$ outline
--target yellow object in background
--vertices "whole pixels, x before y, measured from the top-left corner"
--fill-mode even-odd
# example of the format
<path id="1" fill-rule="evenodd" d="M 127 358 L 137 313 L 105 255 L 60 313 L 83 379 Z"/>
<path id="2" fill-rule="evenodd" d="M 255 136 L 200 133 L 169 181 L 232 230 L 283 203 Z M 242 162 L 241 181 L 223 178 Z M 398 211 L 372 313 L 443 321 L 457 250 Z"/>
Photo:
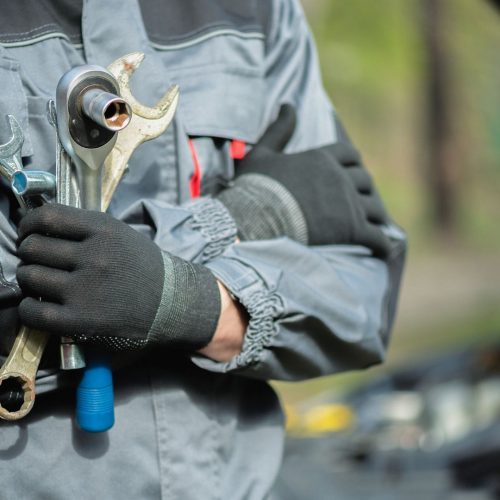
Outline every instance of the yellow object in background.
<path id="1" fill-rule="evenodd" d="M 304 415 L 304 429 L 307 433 L 314 434 L 319 434 L 333 432 L 338 432 L 347 430 L 353 426 L 355 419 L 354 411 L 348 406 L 341 404 L 329 404 L 327 405 L 320 405 L 313 408 Z"/>
<path id="2" fill-rule="evenodd" d="M 324 404 L 315 406 L 302 414 L 292 405 L 286 403 L 284 407 L 286 418 L 286 431 L 292 434 L 305 434 L 311 436 L 344 431 L 352 428 L 355 422 L 355 415 L 353 411 L 348 405 L 338 404 Z"/>

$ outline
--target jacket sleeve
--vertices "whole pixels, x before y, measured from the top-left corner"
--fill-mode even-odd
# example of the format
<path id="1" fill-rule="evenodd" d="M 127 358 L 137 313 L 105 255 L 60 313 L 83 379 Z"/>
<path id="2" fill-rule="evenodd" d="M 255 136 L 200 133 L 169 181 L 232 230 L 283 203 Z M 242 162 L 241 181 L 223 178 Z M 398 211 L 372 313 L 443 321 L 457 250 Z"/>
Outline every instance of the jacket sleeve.
<path id="1" fill-rule="evenodd" d="M 206 264 L 248 311 L 250 318 L 242 352 L 227 363 L 220 363 L 198 355 L 192 357 L 195 363 L 208 370 L 234 373 L 264 379 L 299 380 L 347 370 L 362 368 L 381 362 L 384 358 L 394 317 L 406 247 L 405 233 L 390 222 L 383 229 L 392 241 L 390 257 L 385 261 L 374 258 L 366 247 L 339 245 L 308 247 L 286 238 L 272 240 L 245 242 L 227 247 L 223 254 L 211 260 Z M 273 3 L 273 13 L 268 38 L 266 61 L 267 113 L 263 129 L 274 119 L 281 104 L 290 103 L 297 109 L 297 126 L 294 136 L 286 148 L 288 152 L 304 151 L 342 140 L 342 129 L 322 86 L 315 46 L 298 0 L 280 0 Z"/>

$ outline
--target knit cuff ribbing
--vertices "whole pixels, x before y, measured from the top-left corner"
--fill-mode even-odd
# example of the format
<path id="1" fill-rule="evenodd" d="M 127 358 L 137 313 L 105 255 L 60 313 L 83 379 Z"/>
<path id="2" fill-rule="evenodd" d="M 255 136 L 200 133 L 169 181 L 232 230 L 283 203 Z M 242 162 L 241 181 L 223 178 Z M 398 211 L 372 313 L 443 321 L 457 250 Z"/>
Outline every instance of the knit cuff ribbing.
<path id="1" fill-rule="evenodd" d="M 147 338 L 148 344 L 162 344 L 170 347 L 181 348 L 194 351 L 207 345 L 211 340 L 215 332 L 220 315 L 221 303 L 219 289 L 214 275 L 204 266 L 188 262 L 172 255 L 167 252 L 162 252 L 165 272 L 165 281 L 159 307 Z"/>

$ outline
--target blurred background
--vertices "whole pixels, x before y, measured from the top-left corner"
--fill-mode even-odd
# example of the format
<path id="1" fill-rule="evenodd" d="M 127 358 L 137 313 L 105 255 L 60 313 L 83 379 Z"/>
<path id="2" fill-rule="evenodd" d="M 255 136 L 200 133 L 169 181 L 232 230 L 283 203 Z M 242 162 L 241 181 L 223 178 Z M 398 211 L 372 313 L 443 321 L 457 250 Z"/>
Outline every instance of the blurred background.
<path id="1" fill-rule="evenodd" d="M 337 485 L 354 453 L 353 478 L 359 478 L 357 466 L 377 472 L 368 482 L 366 491 L 352 485 L 339 495 L 331 492 L 312 494 L 310 482 L 318 483 L 315 472 L 283 494 L 283 498 L 300 498 L 301 486 L 310 493 L 306 498 L 500 498 L 500 453 L 482 462 L 494 470 L 472 483 L 460 477 L 461 460 L 471 459 L 474 468 L 481 461 L 471 450 L 485 451 L 484 439 L 494 449 L 492 436 L 500 438 L 500 350 L 500 137 L 500 6 L 489 0 L 301 0 L 317 42 L 325 88 L 375 178 L 390 213 L 408 233 L 410 246 L 398 315 L 386 364 L 362 372 L 342 374 L 302 383 L 275 383 L 287 411 L 289 443 L 284 473 L 289 483 L 300 476 L 293 466 L 294 452 L 321 462 L 333 485 Z M 446 474 L 431 476 L 439 488 L 432 492 L 418 458 L 409 460 L 402 450 L 419 454 L 429 471 L 446 470 Z M 390 450 L 391 460 L 376 459 Z M 429 396 L 428 387 L 442 391 Z M 378 421 L 368 424 L 366 415 Z M 343 450 L 334 460 L 331 454 Z"/>

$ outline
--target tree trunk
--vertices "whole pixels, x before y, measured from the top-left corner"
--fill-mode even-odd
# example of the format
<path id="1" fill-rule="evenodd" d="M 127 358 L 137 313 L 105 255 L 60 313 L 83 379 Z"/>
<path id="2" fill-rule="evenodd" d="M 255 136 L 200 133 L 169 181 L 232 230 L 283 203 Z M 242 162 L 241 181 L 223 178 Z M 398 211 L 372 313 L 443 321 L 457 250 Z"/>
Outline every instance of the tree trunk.
<path id="1" fill-rule="evenodd" d="M 427 170 L 425 174 L 425 180 L 430 197 L 432 212 L 432 222 L 436 229 L 443 231 L 445 236 L 452 236 L 455 230 L 456 218 L 455 172 L 456 164 L 456 154 L 452 138 L 450 92 L 451 81 L 448 64 L 450 60 L 450 56 L 447 50 L 443 24 L 445 8 L 447 4 L 441 0 L 423 0 L 421 5 L 423 9 L 423 30 L 427 61 L 427 65 L 425 77 L 425 87 L 427 91 L 425 133 L 425 146 L 428 150 Z"/>

